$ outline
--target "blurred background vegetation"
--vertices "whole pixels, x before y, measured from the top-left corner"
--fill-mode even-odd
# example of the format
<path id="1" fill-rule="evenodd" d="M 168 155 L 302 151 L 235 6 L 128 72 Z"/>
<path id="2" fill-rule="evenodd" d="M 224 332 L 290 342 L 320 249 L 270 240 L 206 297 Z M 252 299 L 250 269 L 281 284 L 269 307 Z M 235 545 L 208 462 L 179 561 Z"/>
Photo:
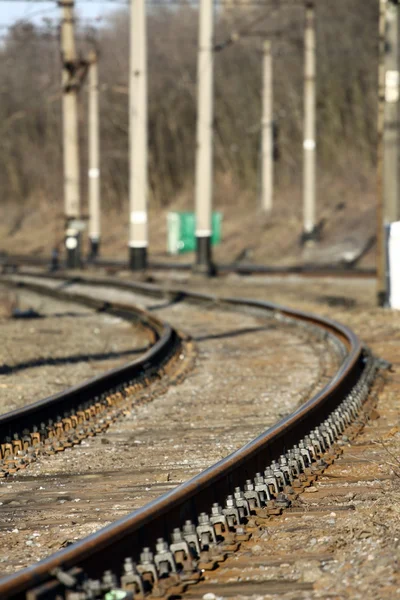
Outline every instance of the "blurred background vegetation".
<path id="1" fill-rule="evenodd" d="M 249 29 L 238 42 L 215 54 L 215 147 L 216 171 L 232 178 L 238 187 L 256 189 L 258 182 L 259 167 L 262 40 L 270 34 L 274 50 L 274 96 L 278 151 L 277 184 L 298 180 L 301 169 L 302 109 L 302 45 L 303 9 L 287 3 L 279 10 L 243 7 L 219 10 L 216 15 L 216 43 L 224 41 L 231 32 Z M 57 35 L 52 26 L 38 28 L 23 23 L 11 28 L 1 47 L 0 59 L 0 182 L 2 199 L 22 202 L 33 195 L 54 198 L 60 196 L 61 168 L 60 58 Z M 342 169 L 351 159 L 361 170 L 374 162 L 377 64 L 377 2 L 361 0 L 336 1 L 317 4 L 318 91 L 318 161 L 324 169 Z M 197 9 L 183 4 L 169 9 L 159 5 L 151 6 L 148 19 L 150 170 L 151 195 L 159 204 L 168 204 L 176 194 L 192 182 L 195 150 Z M 102 167 L 104 197 L 109 205 L 120 204 L 127 194 L 129 23 L 128 10 L 121 10 L 110 17 L 97 31 L 81 30 L 79 36 L 82 55 L 94 37 L 100 54 Z M 85 92 L 82 88 L 81 124 L 83 173 L 85 164 L 86 145 Z"/>
<path id="2" fill-rule="evenodd" d="M 215 53 L 215 195 L 221 206 L 230 206 L 257 196 L 259 186 L 262 43 L 267 36 L 272 40 L 274 57 L 274 105 L 277 134 L 276 193 L 286 199 L 275 209 L 300 215 L 301 209 L 304 3 L 283 1 L 276 8 L 242 4 L 215 8 L 215 42 L 222 43 L 234 32 L 243 33 L 239 40 Z M 360 192 L 353 202 L 358 205 L 362 196 L 373 188 L 376 132 L 378 3 L 374 0 L 318 0 L 317 5 L 317 138 L 320 197 L 325 205 L 340 202 L 343 187 L 351 186 Z M 58 33 L 54 22 L 38 27 L 26 22 L 17 24 L 4 36 L 0 51 L 0 182 L 2 207 L 21 207 L 21 220 L 31 210 L 49 207 L 62 213 L 61 66 Z M 167 207 L 178 199 L 185 208 L 192 207 L 195 151 L 197 7 L 183 3 L 170 5 L 150 4 L 148 9 L 149 87 L 149 145 L 150 203 L 152 207 Z M 78 47 L 83 58 L 95 43 L 100 57 L 102 202 L 106 209 L 119 212 L 126 203 L 128 194 L 128 115 L 129 11 L 122 7 L 94 28 L 78 27 Z M 87 153 L 86 138 L 86 89 L 84 85 L 80 93 L 82 187 L 85 201 Z M 288 190 L 296 190 L 296 206 L 290 205 Z"/>

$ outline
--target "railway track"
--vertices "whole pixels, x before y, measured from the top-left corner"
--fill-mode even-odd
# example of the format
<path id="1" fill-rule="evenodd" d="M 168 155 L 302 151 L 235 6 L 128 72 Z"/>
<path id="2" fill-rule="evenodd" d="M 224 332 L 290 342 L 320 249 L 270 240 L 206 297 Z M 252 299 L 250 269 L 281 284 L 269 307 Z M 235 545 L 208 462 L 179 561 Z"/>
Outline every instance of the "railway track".
<path id="1" fill-rule="evenodd" d="M 80 443 L 84 439 L 103 432 L 108 428 L 110 424 L 121 416 L 130 404 L 129 398 L 135 393 L 136 397 L 154 378 L 158 379 L 168 370 L 176 357 L 183 349 L 184 342 L 181 336 L 173 329 L 153 316 L 137 308 L 108 303 L 71 293 L 68 299 L 91 308 L 140 325 L 148 331 L 153 342 L 152 347 L 139 358 L 67 390 L 0 416 L 0 477 L 3 478 L 24 468 L 32 462 L 41 454 L 53 454 Z M 47 289 L 45 293 L 56 298 L 66 298 L 60 291 Z M 42 288 L 31 283 L 29 289 L 43 293 Z"/>
<path id="2" fill-rule="evenodd" d="M 235 273 L 239 275 L 266 275 L 276 277 L 295 275 L 308 278 L 331 277 L 358 278 L 362 279 L 376 277 L 376 268 L 358 267 L 351 263 L 346 263 L 334 265 L 330 264 L 322 264 L 306 263 L 302 265 L 292 265 L 281 267 L 268 266 L 259 264 L 239 262 L 223 263 L 216 265 L 218 273 L 224 274 Z M 16 270 L 28 266 L 55 269 L 64 268 L 63 263 L 52 264 L 51 258 L 22 255 L 6 255 L 0 258 L 0 264 L 4 272 Z M 158 261 L 150 260 L 149 265 L 149 270 L 156 271 L 168 271 L 191 272 L 193 266 L 192 263 Z M 122 260 L 102 259 L 97 259 L 93 262 L 87 262 L 84 266 L 89 267 L 102 268 L 114 273 L 128 270 L 128 263 Z"/>
<path id="3" fill-rule="evenodd" d="M 107 434 L 85 441 L 77 448 L 43 458 L 17 476 L 0 484 L 1 507 L 0 512 L 0 547 L 8 547 L 7 562 L 0 553 L 0 575 L 9 574 L 90 533 L 141 506 L 206 468 L 253 438 L 284 414 L 288 414 L 334 374 L 340 357 L 326 344 L 298 328 L 251 315 L 240 314 L 240 324 L 237 314 L 217 309 L 210 310 L 180 302 L 172 303 L 133 294 L 125 294 L 119 301 L 143 305 L 153 314 L 190 334 L 197 349 L 196 366 L 179 386 L 167 386 L 166 377 L 146 389 L 147 396 L 164 382 L 165 392 L 156 396 L 150 404 L 136 408 L 107 430 Z M 71 283 L 63 290 L 88 294 L 113 302 L 122 291 L 91 287 Z M 274 349 L 279 345 L 279 366 Z M 257 411 L 248 410 L 257 401 Z M 0 380 L 0 386 L 9 381 L 7 377 Z M 274 396 L 279 396 L 279 403 L 273 402 Z M 219 400 L 218 411 L 215 405 L 216 396 Z M 11 378 L 18 385 L 18 377 Z M 59 287 L 60 281 L 51 281 Z"/>
<path id="4" fill-rule="evenodd" d="M 148 594 L 155 597 L 172 597 L 178 595 L 221 563 L 241 545 L 245 546 L 251 536 L 257 536 L 260 522 L 268 522 L 296 502 L 297 495 L 308 488 L 341 451 L 337 443 L 342 437 L 355 435 L 363 424 L 360 417 L 378 366 L 375 360 L 350 330 L 331 321 L 266 303 L 235 298 L 217 299 L 204 295 L 175 290 L 165 290 L 149 285 L 125 283 L 118 284 L 123 288 L 160 297 L 169 302 L 185 299 L 200 306 L 218 305 L 226 310 L 241 311 L 271 316 L 281 322 L 294 324 L 331 344 L 341 358 L 339 368 L 328 383 L 290 415 L 229 456 L 185 483 L 110 526 L 45 560 L 0 582 L 0 597 L 39 599 L 60 597 L 74 600 L 90 598 L 133 598 Z M 105 285 L 106 280 L 96 279 L 97 286 Z"/>

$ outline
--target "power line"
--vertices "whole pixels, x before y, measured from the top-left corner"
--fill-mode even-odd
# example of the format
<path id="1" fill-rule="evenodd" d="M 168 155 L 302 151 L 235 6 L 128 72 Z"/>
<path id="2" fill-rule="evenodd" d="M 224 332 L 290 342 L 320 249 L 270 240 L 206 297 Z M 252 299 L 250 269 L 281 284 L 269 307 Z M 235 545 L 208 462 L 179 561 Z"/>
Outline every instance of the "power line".
<path id="1" fill-rule="evenodd" d="M 32 18 L 42 14 L 47 14 L 47 13 L 56 11 L 59 8 L 56 6 L 52 7 L 49 7 L 44 9 L 40 9 L 31 13 L 30 13 L 24 17 L 17 19 L 17 22 L 21 21 L 25 21 Z"/>
<path id="2" fill-rule="evenodd" d="M 59 19 L 48 19 L 49 24 L 37 25 L 35 23 L 31 23 L 26 17 L 22 17 L 10 23 L 0 23 L 0 29 L 11 29 L 16 27 L 33 26 L 32 32 L 40 34 L 49 32 L 50 27 L 59 26 Z M 88 25 L 105 20 L 105 18 L 100 16 L 91 18 L 87 17 L 83 18 L 76 18 L 76 22 L 80 25 Z"/>

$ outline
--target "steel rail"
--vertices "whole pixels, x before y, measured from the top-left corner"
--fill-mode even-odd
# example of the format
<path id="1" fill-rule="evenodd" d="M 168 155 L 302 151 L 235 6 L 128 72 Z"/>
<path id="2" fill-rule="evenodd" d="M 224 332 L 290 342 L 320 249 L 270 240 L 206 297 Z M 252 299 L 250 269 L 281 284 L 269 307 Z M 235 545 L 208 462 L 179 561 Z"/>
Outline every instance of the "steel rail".
<path id="1" fill-rule="evenodd" d="M 68 281 L 72 284 L 80 284 L 100 287 L 107 286 L 163 299 L 167 298 L 171 301 L 183 301 L 207 304 L 209 308 L 213 305 L 227 309 L 231 308 L 246 307 L 250 309 L 258 309 L 265 312 L 267 310 L 271 313 L 278 314 L 304 322 L 321 326 L 323 321 L 323 328 L 331 332 L 348 345 L 348 338 L 344 331 L 351 332 L 351 330 L 334 321 L 327 318 L 322 318 L 311 313 L 284 307 L 276 303 L 239 298 L 232 298 L 220 296 L 215 296 L 186 290 L 173 286 L 163 287 L 153 283 L 122 280 L 116 277 L 89 276 L 75 275 L 67 279 L 65 274 L 57 273 L 29 272 L 19 272 L 19 276 L 32 277 L 43 279 L 54 279 L 62 281 Z"/>
<path id="2" fill-rule="evenodd" d="M 235 273 L 245 275 L 257 274 L 259 275 L 278 276 L 295 275 L 309 277 L 352 277 L 363 278 L 376 277 L 376 268 L 361 268 L 346 263 L 334 265 L 328 263 L 324 264 L 308 263 L 301 265 L 271 266 L 241 261 L 237 262 L 216 264 L 217 273 Z M 0 255 L 0 264 L 4 269 L 22 266 L 32 266 L 45 267 L 51 265 L 51 258 L 22 255 Z M 149 259 L 149 270 L 169 271 L 173 270 L 182 271 L 191 271 L 193 264 L 173 261 L 159 261 Z M 115 259 L 98 258 L 94 261 L 87 261 L 84 265 L 89 266 L 121 270 L 129 270 L 127 261 Z M 60 269 L 65 268 L 60 263 Z"/>
<path id="3" fill-rule="evenodd" d="M 78 294 L 66 294 L 59 291 L 38 285 L 18 283 L 18 287 L 27 287 L 31 290 L 56 298 L 82 304 L 95 310 L 112 315 L 131 322 L 139 323 L 151 332 L 153 340 L 152 346 L 139 357 L 119 367 L 114 368 L 58 393 L 7 413 L 0 416 L 0 467 L 6 468 L 4 464 L 11 463 L 14 469 L 13 455 L 24 449 L 35 450 L 35 435 L 42 443 L 45 439 L 50 440 L 49 429 L 56 439 L 57 422 L 67 417 L 67 426 L 72 414 L 83 413 L 83 419 L 90 426 L 90 418 L 97 416 L 99 404 L 112 407 L 114 403 L 109 400 L 115 397 L 120 401 L 129 387 L 149 379 L 160 370 L 165 363 L 180 346 L 181 339 L 177 332 L 167 324 L 139 308 L 116 303 L 109 303 Z M 96 405 L 97 410 L 85 417 L 85 411 Z"/>
<path id="4" fill-rule="evenodd" d="M 280 456 L 326 419 L 349 397 L 358 400 L 366 394 L 371 378 L 370 374 L 376 367 L 368 362 L 366 351 L 355 333 L 345 326 L 328 319 L 265 302 L 236 298 L 217 298 L 203 294 L 196 294 L 177 289 L 165 291 L 151 284 L 130 284 L 120 282 L 119 287 L 156 295 L 167 295 L 200 303 L 216 304 L 222 308 L 260 310 L 314 326 L 324 333 L 329 333 L 346 345 L 347 354 L 333 379 L 320 391 L 296 410 L 238 450 L 183 484 L 123 518 L 69 547 L 60 551 L 40 562 L 0 581 L 0 598 L 5 599 L 22 600 L 28 590 L 42 582 L 47 582 L 58 567 L 67 570 L 77 566 L 82 569 L 91 577 L 97 577 L 106 569 L 113 569 L 120 573 L 125 556 L 137 559 L 143 547 L 153 546 L 158 538 L 168 539 L 174 527 L 181 527 L 187 518 L 196 523 L 197 516 L 204 511 L 209 513 L 212 503 L 223 504 L 228 494 L 232 494 L 236 486 L 243 486 L 245 481 L 253 478 L 257 472 L 263 472 L 266 465 Z M 355 391 L 368 370 L 367 381 L 361 385 L 361 391 Z M 98 286 L 105 283 L 97 280 Z"/>
<path id="5" fill-rule="evenodd" d="M 364 278 L 376 276 L 376 269 L 355 267 L 346 263 L 334 265 L 330 263 L 321 264 L 311 263 L 305 263 L 301 265 L 275 266 L 271 266 L 254 263 L 241 262 L 223 263 L 216 263 L 215 267 L 218 273 L 232 273 L 247 275 L 255 274 L 272 276 L 293 275 L 298 275 L 319 277 L 323 276 L 346 277 L 351 276 Z M 172 271 L 170 270 L 187 271 L 191 271 L 193 267 L 193 263 L 183 263 L 168 261 L 163 261 L 149 260 L 149 270 Z M 92 264 L 99 267 L 121 269 L 128 269 L 129 267 L 126 261 L 114 259 L 97 259 Z"/>

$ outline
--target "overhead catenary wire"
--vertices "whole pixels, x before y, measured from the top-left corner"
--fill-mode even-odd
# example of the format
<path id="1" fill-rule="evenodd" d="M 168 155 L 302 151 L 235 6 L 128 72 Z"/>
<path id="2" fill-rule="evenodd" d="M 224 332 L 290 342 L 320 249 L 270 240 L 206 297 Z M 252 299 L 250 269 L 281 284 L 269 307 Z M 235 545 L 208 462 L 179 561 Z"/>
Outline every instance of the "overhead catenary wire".
<path id="1" fill-rule="evenodd" d="M 232 0 L 214 0 L 214 5 L 221 6 L 226 5 L 233 8 L 242 7 L 262 7 L 269 8 L 273 7 L 278 8 L 291 7 L 302 8 L 303 4 L 302 0 L 235 0 L 232 4 Z M 201 0 L 146 0 L 147 5 L 165 6 L 166 7 L 170 6 L 195 7 L 199 6 Z M 129 6 L 129 0 L 78 0 L 76 4 L 78 6 L 81 4 L 107 4 L 114 5 Z M 0 3 L 26 3 L 39 4 L 43 3 L 50 4 L 57 0 L 0 0 Z M 327 0 L 315 0 L 316 7 Z M 341 2 L 346 2 L 349 0 L 335 0 Z"/>

